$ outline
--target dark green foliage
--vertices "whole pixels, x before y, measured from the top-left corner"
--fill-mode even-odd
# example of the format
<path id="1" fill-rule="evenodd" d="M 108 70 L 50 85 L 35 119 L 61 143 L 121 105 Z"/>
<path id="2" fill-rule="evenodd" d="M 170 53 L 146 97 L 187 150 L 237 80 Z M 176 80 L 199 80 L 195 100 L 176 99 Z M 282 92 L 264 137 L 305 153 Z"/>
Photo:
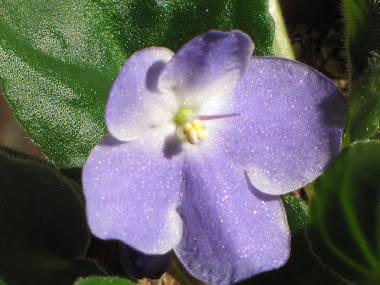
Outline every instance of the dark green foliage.
<path id="1" fill-rule="evenodd" d="M 58 173 L 55 169 L 32 158 L 2 149 L 0 153 L 0 226 L 1 230 L 0 239 L 0 278 L 11 284 L 70 284 L 79 277 L 104 273 L 93 261 L 82 259 L 88 246 L 89 234 L 87 227 L 84 208 L 79 186 Z"/>
<path id="2" fill-rule="evenodd" d="M 370 141 L 353 144 L 344 150 L 333 166 L 315 182 L 315 192 L 310 205 L 310 215 L 311 219 L 308 229 L 308 237 L 312 244 L 312 249 L 326 265 L 344 277 L 358 284 L 380 284 L 380 185 L 379 181 L 380 165 L 380 142 Z"/>
<path id="3" fill-rule="evenodd" d="M 267 0 L 250 1 L 216 0 L 209 1 L 197 0 L 188 1 L 170 0 L 163 1 L 145 0 L 94 1 L 88 0 L 35 0 L 3 0 L 0 6 L 0 78 L 5 95 L 11 105 L 18 120 L 35 142 L 41 146 L 45 154 L 60 168 L 69 168 L 82 167 L 89 152 L 106 132 L 104 121 L 104 110 L 110 86 L 125 61 L 133 52 L 149 46 L 163 46 L 176 50 L 192 38 L 211 29 L 229 30 L 238 28 L 249 34 L 256 44 L 256 55 L 271 55 L 274 30 L 273 22 L 267 11 Z"/>
<path id="4" fill-rule="evenodd" d="M 131 282 L 124 279 L 119 278 L 115 277 L 89 277 L 91 278 L 82 279 L 78 280 L 74 285 L 132 285 L 135 284 Z"/>
<path id="5" fill-rule="evenodd" d="M 380 112 L 380 0 L 343 0 L 343 7 L 346 23 L 346 41 L 347 57 L 350 76 L 350 91 L 348 104 L 347 125 L 345 132 L 344 144 L 347 145 L 355 141 L 367 139 L 373 135 L 377 130 L 379 126 Z"/>

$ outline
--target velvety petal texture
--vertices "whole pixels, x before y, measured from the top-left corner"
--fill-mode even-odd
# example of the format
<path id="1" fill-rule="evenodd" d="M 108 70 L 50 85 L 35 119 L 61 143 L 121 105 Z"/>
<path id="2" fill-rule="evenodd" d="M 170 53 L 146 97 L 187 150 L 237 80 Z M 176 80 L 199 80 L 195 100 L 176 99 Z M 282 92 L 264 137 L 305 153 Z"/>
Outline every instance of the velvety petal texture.
<path id="1" fill-rule="evenodd" d="M 290 252 L 290 234 L 285 211 L 280 198 L 264 194 L 252 187 L 242 168 L 232 162 L 230 158 L 222 153 L 215 152 L 209 154 L 201 153 L 188 158 L 184 164 L 184 197 L 178 211 L 183 221 L 184 230 L 181 242 L 175 249 L 176 254 L 190 273 L 202 280 L 212 284 L 230 284 L 249 277 L 255 274 L 282 266 L 288 259 Z"/>
<path id="2" fill-rule="evenodd" d="M 165 254 L 180 242 L 182 235 L 182 222 L 176 210 L 179 204 L 181 181 L 181 163 L 173 157 L 169 162 L 162 154 L 162 142 L 157 146 L 152 145 L 147 141 L 136 141 L 124 143 L 119 142 L 108 134 L 92 151 L 83 169 L 83 185 L 86 202 L 87 217 L 89 226 L 94 235 L 103 239 L 118 239 L 134 248 L 147 254 Z"/>
<path id="3" fill-rule="evenodd" d="M 173 115 L 176 110 L 176 100 L 172 94 L 168 92 L 164 93 L 158 91 L 157 85 L 158 77 L 162 69 L 175 53 L 165 48 L 151 47 L 134 53 L 126 62 L 114 82 L 110 92 L 105 112 L 105 122 L 110 133 L 116 138 L 120 140 L 127 141 L 138 138 L 145 134 L 148 129 L 163 126 L 171 120 Z"/>
<path id="4" fill-rule="evenodd" d="M 186 105 L 193 105 L 198 106 L 211 98 L 215 96 L 220 100 L 222 96 L 230 91 L 234 88 L 244 75 L 249 65 L 254 46 L 252 40 L 245 34 L 239 31 L 232 31 L 228 33 L 217 31 L 211 31 L 195 38 L 181 48 L 163 69 L 159 79 L 158 86 L 161 91 L 169 90 L 173 90 L 178 98 L 183 101 Z"/>
<path id="5" fill-rule="evenodd" d="M 83 183 L 89 226 L 95 236 L 105 239 L 118 239 L 139 252 L 150 255 L 165 254 L 173 249 L 184 266 L 194 277 L 212 284 L 230 284 L 262 272 L 278 268 L 286 263 L 290 253 L 290 232 L 281 198 L 272 194 L 282 194 L 301 187 L 321 174 L 338 154 L 345 120 L 345 112 L 342 94 L 333 82 L 306 65 L 285 59 L 264 57 L 251 57 L 254 46 L 250 38 L 240 31 L 225 32 L 211 31 L 193 39 L 175 54 L 164 48 L 150 48 L 135 53 L 125 64 L 112 87 L 106 109 L 106 124 L 110 133 L 93 149 L 83 169 Z"/>
<path id="6" fill-rule="evenodd" d="M 317 71 L 301 63 L 286 59 L 269 57 L 253 57 L 246 77 L 230 95 L 227 106 L 230 112 L 241 113 L 241 117 L 225 120 L 225 126 L 217 125 L 222 146 L 234 160 L 244 166 L 253 185 L 262 191 L 271 194 L 283 194 L 300 188 L 312 181 L 322 174 L 339 153 L 341 146 L 341 140 L 345 122 L 345 108 L 342 94 L 336 85 L 326 77 Z"/>

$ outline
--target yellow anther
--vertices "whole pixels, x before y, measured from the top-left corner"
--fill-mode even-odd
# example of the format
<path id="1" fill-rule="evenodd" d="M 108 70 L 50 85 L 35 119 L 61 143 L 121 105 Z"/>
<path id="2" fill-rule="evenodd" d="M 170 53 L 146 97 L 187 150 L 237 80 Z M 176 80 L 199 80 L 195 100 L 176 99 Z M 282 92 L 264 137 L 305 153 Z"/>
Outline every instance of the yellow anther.
<path id="1" fill-rule="evenodd" d="M 198 142 L 203 140 L 206 136 L 205 127 L 204 129 L 203 123 L 199 120 L 194 120 L 194 121 L 190 123 L 186 123 L 183 127 L 183 134 L 185 139 L 191 144 L 197 144 Z"/>
<path id="2" fill-rule="evenodd" d="M 202 121 L 198 120 L 200 119 L 195 119 L 192 123 L 192 126 L 196 129 L 201 128 L 205 129 L 204 128 Z"/>
<path id="3" fill-rule="evenodd" d="M 196 144 L 198 141 L 196 133 L 196 131 L 192 125 L 191 123 L 187 123 L 183 128 L 183 133 L 187 141 L 191 144 Z"/>
<path id="4" fill-rule="evenodd" d="M 186 123 L 183 127 L 183 132 L 185 135 L 189 132 L 194 129 L 192 124 L 190 123 Z"/>
<path id="5" fill-rule="evenodd" d="M 202 129 L 198 129 L 196 133 L 197 133 L 197 137 L 199 141 L 201 141 L 205 139 L 206 137 L 206 132 L 204 128 L 204 126 Z"/>
<path id="6" fill-rule="evenodd" d="M 178 112 L 173 118 L 173 122 L 176 127 L 176 133 L 181 140 L 186 141 L 194 145 L 206 138 L 206 132 L 202 121 L 234 117 L 239 117 L 243 115 L 239 113 L 224 114 L 216 115 L 195 115 L 196 111 L 189 107 L 182 107 Z"/>

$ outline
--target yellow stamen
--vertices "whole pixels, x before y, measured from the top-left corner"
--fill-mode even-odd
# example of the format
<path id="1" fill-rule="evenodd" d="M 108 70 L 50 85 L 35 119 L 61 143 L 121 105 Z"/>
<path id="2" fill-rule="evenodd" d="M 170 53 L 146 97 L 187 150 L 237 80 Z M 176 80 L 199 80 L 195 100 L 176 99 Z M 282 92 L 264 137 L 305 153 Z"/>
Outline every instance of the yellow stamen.
<path id="1" fill-rule="evenodd" d="M 200 141 L 204 140 L 206 137 L 206 133 L 205 128 L 202 121 L 207 120 L 212 120 L 232 117 L 243 116 L 238 113 L 225 114 L 217 115 L 199 115 L 195 116 L 193 108 L 186 107 L 182 107 L 174 117 L 173 120 L 176 126 L 176 132 L 180 139 L 185 140 L 191 144 L 195 145 Z"/>
<path id="2" fill-rule="evenodd" d="M 183 134 L 185 139 L 191 144 L 197 144 L 198 142 L 203 140 L 206 136 L 206 134 L 205 129 L 203 124 L 199 119 L 198 121 L 197 119 L 192 122 L 186 123 L 183 127 Z"/>

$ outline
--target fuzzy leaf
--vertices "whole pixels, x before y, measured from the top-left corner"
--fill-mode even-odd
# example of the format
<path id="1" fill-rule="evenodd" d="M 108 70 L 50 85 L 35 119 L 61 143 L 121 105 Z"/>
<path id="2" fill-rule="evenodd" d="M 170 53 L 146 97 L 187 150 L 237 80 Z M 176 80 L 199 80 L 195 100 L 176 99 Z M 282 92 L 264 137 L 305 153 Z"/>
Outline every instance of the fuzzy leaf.
<path id="1" fill-rule="evenodd" d="M 7 150 L 0 149 L 0 227 L 2 231 L 0 237 L 0 277 L 10 284 L 70 284 L 79 277 L 102 273 L 101 269 L 91 261 L 81 259 L 86 251 L 89 241 L 89 237 L 82 198 L 79 193 L 80 189 L 76 183 L 66 178 L 49 165 L 40 162 L 33 158 Z"/>
<path id="2" fill-rule="evenodd" d="M 332 167 L 314 183 L 315 192 L 310 205 L 310 213 L 311 219 L 308 229 L 308 237 L 311 242 L 313 250 L 325 264 L 345 278 L 359 284 L 380 284 L 380 185 L 379 181 L 380 165 L 380 142 L 372 141 L 355 143 L 345 149 Z"/>
<path id="3" fill-rule="evenodd" d="M 348 104 L 347 124 L 344 137 L 344 145 L 347 145 L 355 141 L 367 139 L 373 135 L 377 130 L 379 126 L 380 112 L 380 2 L 376 0 L 343 0 L 343 7 L 346 23 L 346 46 L 349 66 L 351 87 Z"/>
<path id="4" fill-rule="evenodd" d="M 92 148 L 106 132 L 104 121 L 104 109 L 111 84 L 124 62 L 133 52 L 149 46 L 165 46 L 175 51 L 192 38 L 211 29 L 229 30 L 240 29 L 249 34 L 255 42 L 257 55 L 272 54 L 271 50 L 274 30 L 273 22 L 267 11 L 267 0 L 244 1 L 216 0 L 211 1 L 195 0 L 188 1 L 168 0 L 161 1 L 149 0 L 123 0 L 119 1 L 107 0 L 38 0 L 34 1 L 22 0 L 3 0 L 0 9 L 0 77 L 4 93 L 12 107 L 17 118 L 33 140 L 42 147 L 44 153 L 60 168 L 70 168 L 81 167 Z"/>
<path id="5" fill-rule="evenodd" d="M 82 279 L 78 280 L 74 285 L 133 285 L 135 284 L 125 279 L 114 277 L 89 277 L 91 278 Z"/>

